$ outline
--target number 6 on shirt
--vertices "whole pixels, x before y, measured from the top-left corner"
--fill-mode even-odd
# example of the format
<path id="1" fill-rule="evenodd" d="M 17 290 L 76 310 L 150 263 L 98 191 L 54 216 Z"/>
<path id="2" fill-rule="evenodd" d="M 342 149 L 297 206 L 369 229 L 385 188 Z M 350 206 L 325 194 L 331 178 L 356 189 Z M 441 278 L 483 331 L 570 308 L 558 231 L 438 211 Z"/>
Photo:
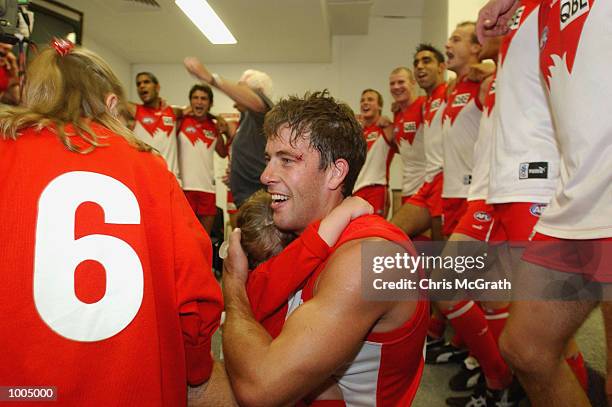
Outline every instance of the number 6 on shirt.
<path id="1" fill-rule="evenodd" d="M 140 259 L 132 247 L 121 239 L 109 235 L 94 234 L 75 239 L 75 214 L 78 206 L 84 202 L 94 202 L 103 209 L 106 223 L 119 224 L 140 224 L 140 209 L 136 197 L 128 187 L 112 177 L 92 172 L 75 171 L 60 175 L 48 184 L 40 196 L 37 221 L 34 266 L 34 298 L 36 307 L 41 317 L 50 328 L 61 336 L 77 341 L 90 342 L 103 340 L 114 336 L 126 327 L 135 317 L 141 305 L 143 296 L 143 271 Z M 103 265 L 106 275 L 106 293 L 97 303 L 85 304 L 76 297 L 74 289 L 74 277 L 77 266 L 85 260 L 94 260 Z"/>

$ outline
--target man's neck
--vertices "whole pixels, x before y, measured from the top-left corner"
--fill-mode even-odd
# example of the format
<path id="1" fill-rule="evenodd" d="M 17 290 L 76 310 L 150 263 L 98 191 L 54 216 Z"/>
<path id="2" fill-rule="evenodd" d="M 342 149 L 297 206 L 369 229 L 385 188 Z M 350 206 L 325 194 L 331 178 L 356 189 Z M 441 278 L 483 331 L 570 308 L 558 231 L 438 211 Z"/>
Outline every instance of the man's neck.
<path id="1" fill-rule="evenodd" d="M 462 66 L 455 69 L 454 72 L 455 72 L 457 76 L 457 80 L 462 80 L 469 72 L 471 66 L 480 62 L 477 58 L 472 59 Z"/>
<path id="2" fill-rule="evenodd" d="M 149 108 L 158 109 L 159 109 L 161 105 L 161 101 L 160 98 L 157 98 L 147 103 L 143 103 L 144 106 Z"/>
<path id="3" fill-rule="evenodd" d="M 339 188 L 336 193 L 328 199 L 324 201 L 325 203 L 320 209 L 320 210 L 316 215 L 312 217 L 310 223 L 314 222 L 316 220 L 321 220 L 325 217 L 336 207 L 341 204 L 344 199 L 343 195 L 340 192 Z M 294 232 L 298 235 L 301 235 L 305 229 L 302 230 L 296 231 Z"/>
<path id="4" fill-rule="evenodd" d="M 430 88 L 426 89 L 426 92 L 428 96 L 432 96 L 432 95 L 437 88 L 445 81 L 441 80 L 440 80 L 432 86 Z"/>
<path id="5" fill-rule="evenodd" d="M 372 117 L 364 119 L 364 126 L 367 127 L 372 125 L 378 122 L 380 118 L 380 115 L 377 115 Z"/>
<path id="6" fill-rule="evenodd" d="M 400 102 L 399 103 L 400 109 L 403 110 L 407 108 L 411 105 L 413 104 L 417 97 L 416 96 L 415 92 L 411 92 L 410 98 L 404 101 Z"/>

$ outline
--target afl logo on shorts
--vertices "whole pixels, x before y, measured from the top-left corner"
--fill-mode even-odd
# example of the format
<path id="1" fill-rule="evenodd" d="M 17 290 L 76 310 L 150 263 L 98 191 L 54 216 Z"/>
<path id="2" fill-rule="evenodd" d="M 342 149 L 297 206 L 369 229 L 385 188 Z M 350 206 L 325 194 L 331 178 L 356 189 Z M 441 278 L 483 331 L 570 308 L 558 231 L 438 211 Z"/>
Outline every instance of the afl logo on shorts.
<path id="1" fill-rule="evenodd" d="M 155 121 L 155 119 L 151 117 L 145 117 L 142 119 L 142 123 L 145 124 L 153 124 Z"/>
<path id="2" fill-rule="evenodd" d="M 489 222 L 491 221 L 491 217 L 487 212 L 481 211 L 477 211 L 479 212 L 475 212 L 473 216 L 475 220 L 479 221 L 480 222 Z"/>
<path id="3" fill-rule="evenodd" d="M 536 217 L 540 217 L 542 213 L 547 206 L 547 204 L 541 204 L 537 203 L 532 205 L 531 206 L 529 210 L 532 215 Z"/>

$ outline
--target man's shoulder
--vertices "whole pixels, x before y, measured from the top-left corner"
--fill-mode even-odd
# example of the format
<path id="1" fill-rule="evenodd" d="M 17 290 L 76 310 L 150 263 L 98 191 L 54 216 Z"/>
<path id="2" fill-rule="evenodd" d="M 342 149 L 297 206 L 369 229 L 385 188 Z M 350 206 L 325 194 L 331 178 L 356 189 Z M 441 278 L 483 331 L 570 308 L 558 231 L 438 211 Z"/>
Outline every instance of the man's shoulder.
<path id="1" fill-rule="evenodd" d="M 382 239 L 397 242 L 401 242 L 408 241 L 408 238 L 404 232 L 396 226 L 377 215 L 364 215 L 351 221 L 345 229 L 338 240 L 334 248 L 340 247 L 350 241 L 357 240 L 378 240 Z"/>

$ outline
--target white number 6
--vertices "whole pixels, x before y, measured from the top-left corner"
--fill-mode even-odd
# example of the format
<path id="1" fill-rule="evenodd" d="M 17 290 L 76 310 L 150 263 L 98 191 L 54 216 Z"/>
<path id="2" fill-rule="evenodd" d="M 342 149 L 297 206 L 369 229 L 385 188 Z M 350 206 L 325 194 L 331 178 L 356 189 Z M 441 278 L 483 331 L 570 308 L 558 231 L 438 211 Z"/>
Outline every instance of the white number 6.
<path id="1" fill-rule="evenodd" d="M 126 327 L 135 317 L 141 305 L 143 296 L 143 272 L 141 262 L 137 254 L 129 244 L 113 236 L 93 234 L 74 240 L 76 208 L 84 202 L 94 202 L 103 209 L 106 223 L 119 224 L 140 224 L 140 210 L 136 197 L 128 187 L 114 178 L 97 173 L 76 171 L 63 174 L 49 183 L 40 196 L 37 221 L 34 266 L 34 301 L 39 314 L 46 324 L 59 335 L 77 341 L 90 342 L 103 340 L 114 336 Z M 106 273 L 106 293 L 98 302 L 91 304 L 84 303 L 77 298 L 74 291 L 74 273 L 79 263 L 89 259 L 102 263 Z"/>

